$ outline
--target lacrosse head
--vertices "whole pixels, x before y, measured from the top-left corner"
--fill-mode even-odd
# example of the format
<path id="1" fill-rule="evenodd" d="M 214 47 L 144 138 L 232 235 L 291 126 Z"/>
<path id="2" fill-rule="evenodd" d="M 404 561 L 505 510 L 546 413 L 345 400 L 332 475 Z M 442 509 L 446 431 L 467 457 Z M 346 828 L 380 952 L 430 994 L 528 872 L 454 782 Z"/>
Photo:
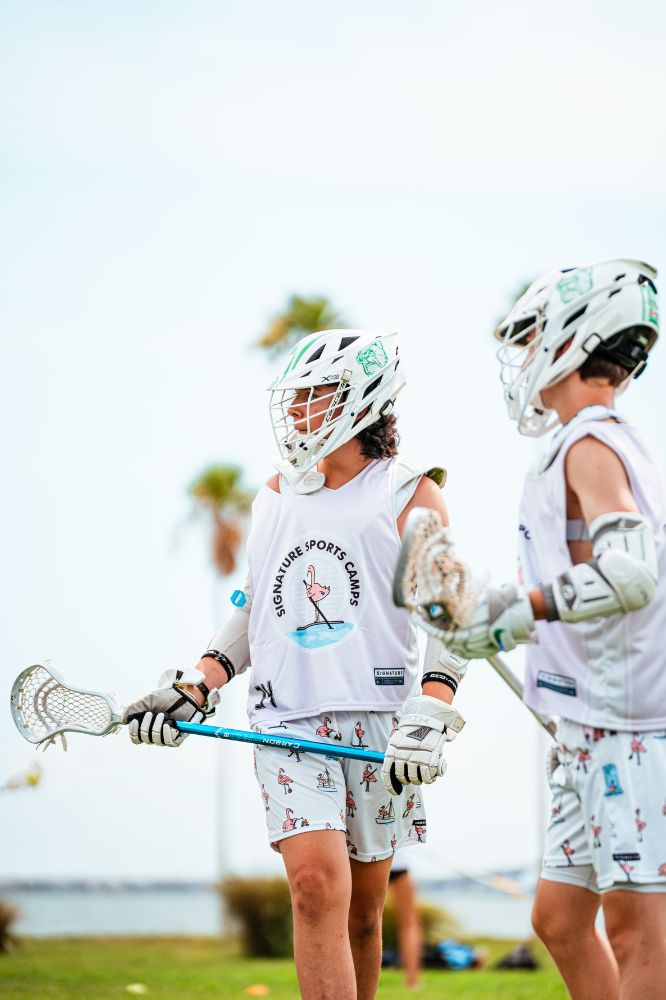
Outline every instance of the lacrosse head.
<path id="1" fill-rule="evenodd" d="M 120 711 L 109 695 L 67 685 L 55 671 L 41 664 L 37 664 L 24 669 L 15 680 L 11 694 L 11 710 L 14 721 L 21 735 L 30 742 L 40 744 L 52 740 L 56 735 L 67 732 L 77 732 L 100 736 L 111 732 L 123 721 Z"/>
<path id="2" fill-rule="evenodd" d="M 443 525 L 439 514 L 432 509 L 414 508 L 406 519 L 400 553 L 394 576 L 393 593 L 394 603 L 415 613 L 418 623 L 424 630 L 440 639 L 447 633 L 464 626 L 469 618 L 475 603 L 477 590 L 465 566 L 455 557 L 449 529 Z"/>

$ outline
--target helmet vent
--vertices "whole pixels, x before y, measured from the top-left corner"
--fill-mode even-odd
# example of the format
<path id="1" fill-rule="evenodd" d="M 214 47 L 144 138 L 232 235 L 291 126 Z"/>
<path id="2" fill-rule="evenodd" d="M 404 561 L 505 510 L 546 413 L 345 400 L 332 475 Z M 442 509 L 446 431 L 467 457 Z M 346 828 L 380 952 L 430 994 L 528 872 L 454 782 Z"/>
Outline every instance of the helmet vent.
<path id="1" fill-rule="evenodd" d="M 570 325 L 583 316 L 587 309 L 587 303 L 578 310 L 571 315 L 567 319 L 563 325 L 563 329 Z"/>
<path id="2" fill-rule="evenodd" d="M 638 284 L 648 284 L 653 292 L 657 295 L 657 290 L 656 286 L 652 280 L 646 275 L 640 274 L 638 278 Z"/>
<path id="3" fill-rule="evenodd" d="M 378 387 L 382 380 L 383 376 L 381 375 L 368 385 L 364 390 L 362 398 L 365 398 Z"/>
<path id="4" fill-rule="evenodd" d="M 626 277 L 626 273 L 621 273 L 614 278 L 614 281 L 619 281 L 624 278 Z"/>
<path id="5" fill-rule="evenodd" d="M 614 289 L 609 293 L 608 298 L 610 298 L 620 293 L 621 289 Z"/>
<path id="6" fill-rule="evenodd" d="M 340 342 L 338 350 L 343 350 L 359 339 L 358 336 L 354 336 L 350 337 L 343 337 Z"/>
<path id="7" fill-rule="evenodd" d="M 325 345 L 322 344 L 311 354 L 307 360 L 307 363 L 310 364 L 317 360 L 319 360 L 324 350 Z"/>

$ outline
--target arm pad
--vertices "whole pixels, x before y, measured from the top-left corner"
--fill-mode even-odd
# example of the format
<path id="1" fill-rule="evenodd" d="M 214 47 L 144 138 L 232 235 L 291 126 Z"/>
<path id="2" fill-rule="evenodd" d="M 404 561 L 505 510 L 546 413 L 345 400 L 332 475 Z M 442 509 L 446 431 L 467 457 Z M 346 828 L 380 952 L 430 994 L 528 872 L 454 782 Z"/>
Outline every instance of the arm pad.
<path id="1" fill-rule="evenodd" d="M 602 515 L 589 524 L 594 558 L 588 562 L 577 564 L 561 576 L 549 587 L 543 588 L 546 605 L 553 610 L 549 618 L 574 623 L 619 612 L 623 613 L 641 609 L 651 601 L 655 592 L 658 578 L 657 561 L 653 530 L 647 519 L 639 513 L 627 512 L 616 512 Z"/>
<path id="2" fill-rule="evenodd" d="M 243 672 L 250 666 L 250 652 L 248 635 L 249 617 L 251 606 L 251 599 L 249 581 L 245 585 L 246 602 L 243 607 L 235 610 L 227 621 L 209 641 L 207 649 L 222 653 L 231 663 L 235 672 L 234 676 Z"/>

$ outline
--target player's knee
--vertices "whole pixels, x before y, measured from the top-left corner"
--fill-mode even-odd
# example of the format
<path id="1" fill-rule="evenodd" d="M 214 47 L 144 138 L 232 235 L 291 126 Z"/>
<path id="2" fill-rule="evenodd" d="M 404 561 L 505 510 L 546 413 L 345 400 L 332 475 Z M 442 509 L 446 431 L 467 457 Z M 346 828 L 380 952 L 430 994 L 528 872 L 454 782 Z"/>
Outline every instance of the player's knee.
<path id="1" fill-rule="evenodd" d="M 532 926 L 535 932 L 542 942 L 549 948 L 553 945 L 564 945 L 571 930 L 571 924 L 565 913 L 546 904 L 537 897 L 534 904 L 531 915 Z"/>
<path id="2" fill-rule="evenodd" d="M 614 954 L 620 967 L 624 966 L 640 952 L 641 941 L 644 940 L 644 929 L 636 924 L 622 913 L 604 912 L 604 919 L 606 932 Z"/>
<path id="3" fill-rule="evenodd" d="M 363 899 L 362 901 L 353 901 L 350 909 L 348 922 L 350 937 L 356 940 L 369 940 L 381 932 L 383 904 L 374 904 Z"/>
<path id="4" fill-rule="evenodd" d="M 311 923 L 319 921 L 327 910 L 330 914 L 331 907 L 338 904 L 345 909 L 348 904 L 348 898 L 341 893 L 334 873 L 329 872 L 326 866 L 303 865 L 290 879 L 290 888 L 294 912 Z M 336 887 L 335 891 L 331 891 L 331 886 Z"/>

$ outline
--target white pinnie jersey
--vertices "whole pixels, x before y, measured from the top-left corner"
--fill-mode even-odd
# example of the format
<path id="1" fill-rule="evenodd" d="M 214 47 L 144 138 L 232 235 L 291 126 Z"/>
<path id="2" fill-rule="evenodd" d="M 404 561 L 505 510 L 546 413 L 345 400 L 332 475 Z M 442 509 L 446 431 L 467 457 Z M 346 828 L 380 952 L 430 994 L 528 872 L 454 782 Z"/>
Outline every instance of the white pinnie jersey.
<path id="1" fill-rule="evenodd" d="M 374 461 L 338 490 L 323 488 L 310 495 L 294 495 L 282 480 L 280 494 L 264 485 L 253 504 L 253 523 L 247 546 L 252 600 L 249 635 L 252 670 L 247 711 L 253 724 L 303 718 L 336 710 L 397 711 L 418 686 L 418 655 L 415 629 L 407 612 L 392 603 L 392 579 L 401 543 L 396 526 L 395 459 Z"/>
<path id="2" fill-rule="evenodd" d="M 522 581 L 527 591 L 547 584 L 572 567 L 567 541 L 565 458 L 572 444 L 590 435 L 610 447 L 623 462 L 639 511 L 650 521 L 654 533 L 658 568 L 658 586 L 652 601 L 643 610 L 575 623 L 537 621 L 538 645 L 528 646 L 524 701 L 542 714 L 558 716 L 587 726 L 625 731 L 641 731 L 666 728 L 666 488 L 661 464 L 653 449 L 640 430 L 624 421 L 618 414 L 601 407 L 587 407 L 561 429 L 549 453 L 559 447 L 550 464 L 527 477 L 521 502 L 519 544 Z"/>

